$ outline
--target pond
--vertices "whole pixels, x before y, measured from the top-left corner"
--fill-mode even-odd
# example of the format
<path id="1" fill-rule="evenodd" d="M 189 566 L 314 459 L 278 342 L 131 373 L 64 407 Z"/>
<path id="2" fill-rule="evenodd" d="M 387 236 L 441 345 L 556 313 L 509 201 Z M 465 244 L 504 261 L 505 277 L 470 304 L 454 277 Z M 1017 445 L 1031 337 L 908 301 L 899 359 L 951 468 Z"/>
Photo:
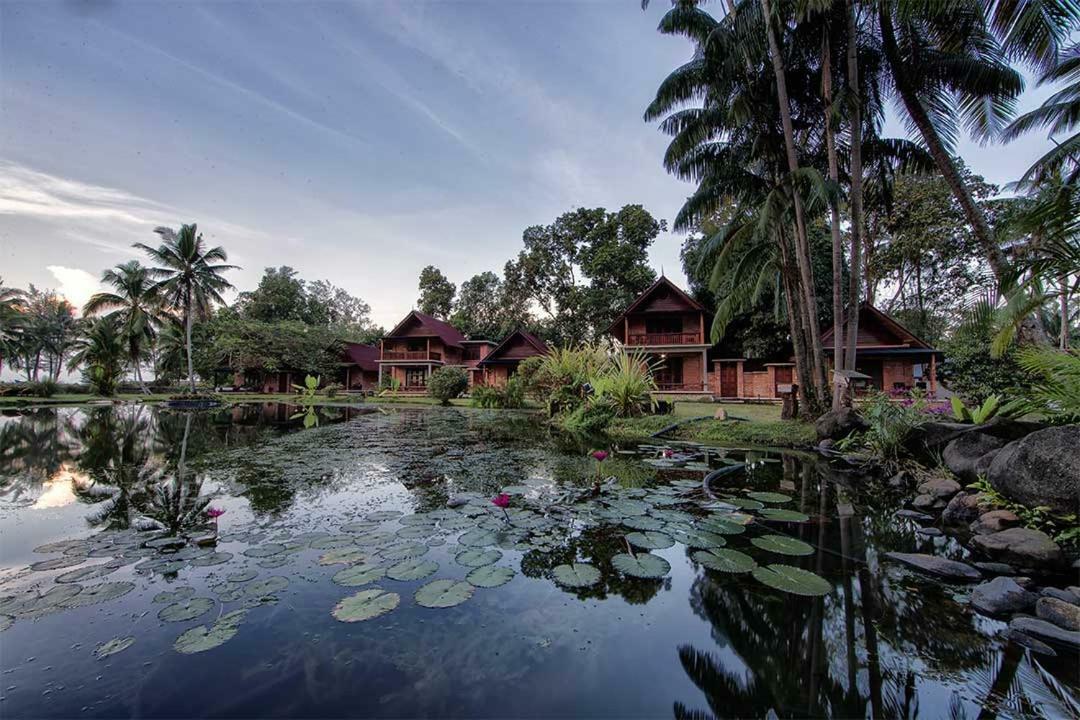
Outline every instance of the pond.
<path id="1" fill-rule="evenodd" d="M 603 463 L 589 456 L 600 444 L 554 434 L 534 415 L 503 411 L 394 407 L 312 409 L 266 404 L 195 413 L 138 405 L 27 410 L 0 415 L 0 710 L 4 717 L 190 717 L 367 716 L 700 718 L 786 716 L 1059 716 L 1078 691 L 1076 658 L 1035 655 L 999 636 L 1004 624 L 971 612 L 963 589 L 925 579 L 880 559 L 889 550 L 965 553 L 948 539 L 921 536 L 890 499 L 868 493 L 808 454 L 660 443 L 612 448 Z M 509 497 L 505 510 L 491 501 L 501 492 Z"/>

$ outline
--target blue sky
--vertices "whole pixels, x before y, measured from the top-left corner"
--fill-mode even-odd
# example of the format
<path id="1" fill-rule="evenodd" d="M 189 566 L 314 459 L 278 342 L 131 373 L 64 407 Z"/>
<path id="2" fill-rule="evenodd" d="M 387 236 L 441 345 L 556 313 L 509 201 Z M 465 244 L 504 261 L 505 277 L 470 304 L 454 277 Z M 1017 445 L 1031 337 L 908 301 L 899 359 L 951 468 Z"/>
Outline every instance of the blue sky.
<path id="1" fill-rule="evenodd" d="M 289 264 L 309 279 L 326 278 L 370 302 L 375 320 L 389 327 L 413 305 L 420 268 L 435 263 L 457 284 L 480 271 L 497 270 L 519 250 L 524 227 L 547 223 L 571 207 L 641 203 L 657 217 L 671 219 L 691 187 L 665 174 L 660 162 L 666 139 L 640 116 L 662 78 L 691 54 L 685 40 L 661 36 L 654 29 L 667 4 L 658 0 L 644 13 L 637 0 L 444 2 L 59 2 L 0 2 L 0 273 L 6 285 L 56 287 L 80 304 L 94 290 L 101 270 L 135 256 L 131 242 L 154 242 L 153 226 L 197 221 L 209 241 L 224 245 L 241 270 L 231 278 L 240 289 L 253 287 L 265 266 Z M 1049 143 L 1038 136 L 1001 148 L 961 144 L 961 153 L 976 171 L 1001 184 L 1014 179 Z M 653 248 L 652 262 L 677 278 L 680 236 L 665 232 Z M 1047 93 L 1039 89 L 1023 98 L 1031 106 Z"/>

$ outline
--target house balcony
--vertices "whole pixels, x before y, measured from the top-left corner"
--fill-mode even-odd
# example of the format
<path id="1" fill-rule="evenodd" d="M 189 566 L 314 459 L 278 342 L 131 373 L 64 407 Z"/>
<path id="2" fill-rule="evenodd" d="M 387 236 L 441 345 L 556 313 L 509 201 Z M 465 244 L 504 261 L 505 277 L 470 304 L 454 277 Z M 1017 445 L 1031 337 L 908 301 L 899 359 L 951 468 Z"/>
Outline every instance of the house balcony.
<path id="1" fill-rule="evenodd" d="M 673 333 L 662 333 L 628 334 L 626 345 L 639 347 L 660 346 L 699 345 L 704 344 L 701 333 L 696 332 L 677 332 Z"/>
<path id="2" fill-rule="evenodd" d="M 409 361 L 424 362 L 442 362 L 443 358 L 442 353 L 434 351 L 422 351 L 384 351 L 380 359 L 381 362 Z"/>

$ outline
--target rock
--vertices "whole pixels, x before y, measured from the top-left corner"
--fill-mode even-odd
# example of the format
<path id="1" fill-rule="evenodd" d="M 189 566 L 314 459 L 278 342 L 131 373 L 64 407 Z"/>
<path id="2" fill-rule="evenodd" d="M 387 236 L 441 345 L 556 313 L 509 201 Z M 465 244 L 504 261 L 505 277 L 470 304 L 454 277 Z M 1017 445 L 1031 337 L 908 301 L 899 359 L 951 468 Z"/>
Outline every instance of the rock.
<path id="1" fill-rule="evenodd" d="M 714 413 L 714 419 L 722 421 L 728 419 L 728 415 L 725 409 L 719 406 Z"/>
<path id="2" fill-rule="evenodd" d="M 1040 597 L 1036 604 L 1036 615 L 1041 619 L 1051 622 L 1064 630 L 1080 632 L 1080 606 L 1052 597 Z"/>
<path id="3" fill-rule="evenodd" d="M 1039 593 L 1044 597 L 1048 597 L 1055 598 L 1064 602 L 1076 605 L 1080 605 L 1080 595 L 1075 594 L 1067 589 L 1062 589 L 1051 587 L 1045 587 Z"/>
<path id="4" fill-rule="evenodd" d="M 938 499 L 945 500 L 951 497 L 960 491 L 962 487 L 957 481 L 950 478 L 938 477 L 926 481 L 919 485 L 917 489 L 920 494 L 930 495 Z"/>
<path id="5" fill-rule="evenodd" d="M 929 494 L 920 494 L 912 501 L 912 505 L 916 508 L 923 510 L 932 508 L 945 504 Z"/>
<path id="6" fill-rule="evenodd" d="M 1010 629 L 1029 635 L 1052 644 L 1068 647 L 1073 650 L 1080 650 L 1080 632 L 1065 630 L 1052 623 L 1042 619 L 1028 616 L 1016 616 L 1009 624 Z"/>
<path id="7" fill-rule="evenodd" d="M 979 457 L 975 462 L 974 467 L 974 475 L 976 479 L 981 477 L 984 478 L 988 475 L 990 466 L 1000 450 L 992 450 Z"/>
<path id="8" fill-rule="evenodd" d="M 923 424 L 916 433 L 919 442 L 927 449 L 931 451 L 942 448 L 950 442 L 964 434 L 972 431 L 973 426 L 965 423 L 931 421 Z"/>
<path id="9" fill-rule="evenodd" d="M 1052 648 L 1041 641 L 1015 629 L 1008 628 L 1002 633 L 1006 638 L 1031 651 L 1052 657 L 1058 655 Z"/>
<path id="10" fill-rule="evenodd" d="M 1080 464 L 1077 460 L 1078 447 L 1080 447 L 1080 425 L 1067 425 L 1039 430 L 1002 448 L 992 462 L 988 472 L 988 479 L 994 488 L 1011 499 L 1031 507 L 1044 506 L 1059 514 L 1075 513 L 1080 501 Z"/>
<path id="11" fill-rule="evenodd" d="M 202 547 L 212 546 L 216 544 L 218 539 L 216 534 L 207 534 L 209 535 L 204 535 L 193 537 L 192 540 L 197 546 Z"/>
<path id="12" fill-rule="evenodd" d="M 824 451 L 826 452 L 834 450 L 836 443 L 834 440 L 827 438 L 818 443 L 817 447 L 820 451 Z"/>
<path id="13" fill-rule="evenodd" d="M 1065 589 L 1069 592 L 1077 599 L 1073 601 L 1077 604 L 1080 604 L 1080 586 L 1070 586 Z"/>
<path id="14" fill-rule="evenodd" d="M 839 440 L 849 436 L 854 432 L 864 430 L 869 427 L 865 420 L 858 415 L 855 411 L 849 408 L 842 408 L 838 410 L 830 410 L 816 420 L 815 427 L 818 439 L 826 439 Z"/>
<path id="15" fill-rule="evenodd" d="M 1011 511 L 1007 510 L 991 510 L 980 515 L 976 521 L 972 523 L 969 527 L 972 532 L 976 534 L 986 534 L 998 532 L 1019 525 L 1020 521 L 1019 517 Z"/>
<path id="16" fill-rule="evenodd" d="M 946 444 L 943 454 L 943 459 L 946 466 L 951 471 L 966 482 L 974 482 L 978 477 L 975 468 L 977 462 L 986 454 L 1000 449 L 1006 444 L 1005 440 L 979 432 L 967 432 Z"/>
<path id="17" fill-rule="evenodd" d="M 960 525 L 969 524 L 983 513 L 991 508 L 985 495 L 981 493 L 959 493 L 951 499 L 942 514 L 942 521 L 948 525 Z"/>
<path id="18" fill-rule="evenodd" d="M 949 580 L 971 582 L 981 579 L 981 574 L 977 569 L 965 563 L 938 557 L 933 555 L 913 553 L 887 552 L 885 557 L 897 561 L 922 572 Z"/>
<path id="19" fill-rule="evenodd" d="M 906 471 L 900 471 L 887 480 L 888 487 L 902 491 L 909 491 L 914 484 L 914 480 L 910 473 Z"/>
<path id="20" fill-rule="evenodd" d="M 1038 599 L 1037 595 L 1023 588 L 1012 579 L 1007 577 L 996 577 L 992 580 L 977 585 L 972 591 L 970 599 L 971 605 L 984 614 L 991 615 L 1010 614 L 1023 611 L 1032 607 Z"/>
<path id="21" fill-rule="evenodd" d="M 451 496 L 447 501 L 446 505 L 450 508 L 455 508 L 463 506 L 468 503 L 468 498 L 463 497 L 459 496 Z"/>
<path id="22" fill-rule="evenodd" d="M 1059 546 L 1047 535 L 1040 531 L 1027 528 L 1016 527 L 994 533 L 973 536 L 972 545 L 992 558 L 1022 567 L 1049 568 L 1060 565 L 1064 557 Z"/>
<path id="23" fill-rule="evenodd" d="M 924 528 L 919 528 L 916 532 L 921 535 L 928 537 L 938 537 L 944 534 L 941 530 L 935 527 L 922 527 Z"/>
<path id="24" fill-rule="evenodd" d="M 1034 581 L 1031 577 L 1019 575 L 1012 578 L 1017 584 L 1026 589 L 1031 589 L 1035 585 Z"/>
<path id="25" fill-rule="evenodd" d="M 995 562 L 977 562 L 973 565 L 983 572 L 996 575 L 1011 576 L 1016 574 L 1015 568 L 1007 564 Z"/>
<path id="26" fill-rule="evenodd" d="M 895 517 L 906 518 L 922 522 L 933 520 L 931 515 L 917 511 L 908 509 L 902 509 L 893 514 Z"/>

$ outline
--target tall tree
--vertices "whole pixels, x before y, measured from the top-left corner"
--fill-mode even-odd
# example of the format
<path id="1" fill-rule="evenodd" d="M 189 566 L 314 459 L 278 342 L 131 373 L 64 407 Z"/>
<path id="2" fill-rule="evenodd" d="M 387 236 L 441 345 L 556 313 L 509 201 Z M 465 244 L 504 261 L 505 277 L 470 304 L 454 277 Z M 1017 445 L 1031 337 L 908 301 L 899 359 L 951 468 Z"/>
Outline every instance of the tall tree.
<path id="1" fill-rule="evenodd" d="M 116 321 L 128 346 L 128 359 L 134 370 L 135 376 L 145 394 L 150 392 L 144 380 L 141 367 L 146 350 L 153 343 L 160 320 L 160 299 L 152 290 L 154 283 L 147 269 L 135 259 L 105 271 L 102 276 L 102 282 L 113 287 L 116 292 L 104 292 L 93 295 L 83 308 L 84 315 L 92 315 L 103 312 Z"/>
<path id="2" fill-rule="evenodd" d="M 127 359 L 128 347 L 117 318 L 100 317 L 88 320 L 86 332 L 79 336 L 74 345 L 74 352 L 68 362 L 69 369 L 83 368 L 85 377 L 94 393 L 105 396 L 114 395 Z"/>
<path id="3" fill-rule="evenodd" d="M 504 315 L 502 281 L 494 272 L 487 271 L 476 275 L 461 284 L 454 312 L 451 318 L 451 323 L 465 334 L 473 338 L 484 338 L 496 340 L 502 337 L 508 329 L 508 320 Z"/>
<path id="4" fill-rule="evenodd" d="M 0 371 L 2 371 L 4 358 L 9 356 L 16 351 L 19 331 L 23 324 L 23 291 L 2 285 L 4 280 L 0 277 Z"/>
<path id="5" fill-rule="evenodd" d="M 227 264 L 227 253 L 220 245 L 208 249 L 195 223 L 181 226 L 179 233 L 165 226 L 154 229 L 163 241 L 157 248 L 141 243 L 133 244 L 148 254 L 158 265 L 149 269 L 150 275 L 157 280 L 151 289 L 180 312 L 184 320 L 189 391 L 195 393 L 195 383 L 192 344 L 192 330 L 197 315 L 204 317 L 208 315 L 214 303 L 225 304 L 221 293 L 233 287 L 223 276 L 226 271 L 238 268 Z"/>
<path id="6" fill-rule="evenodd" d="M 430 264 L 421 271 L 418 284 L 420 295 L 417 301 L 417 307 L 422 312 L 441 319 L 449 319 L 452 310 L 456 291 L 456 286 L 448 280 L 442 271 Z"/>
<path id="7" fill-rule="evenodd" d="M 298 272 L 289 266 L 282 266 L 278 268 L 270 267 L 265 269 L 257 287 L 251 291 L 242 293 L 238 296 L 236 304 L 243 315 L 253 321 L 272 322 L 287 320 L 308 321 L 309 305 L 305 281 L 300 278 Z"/>

